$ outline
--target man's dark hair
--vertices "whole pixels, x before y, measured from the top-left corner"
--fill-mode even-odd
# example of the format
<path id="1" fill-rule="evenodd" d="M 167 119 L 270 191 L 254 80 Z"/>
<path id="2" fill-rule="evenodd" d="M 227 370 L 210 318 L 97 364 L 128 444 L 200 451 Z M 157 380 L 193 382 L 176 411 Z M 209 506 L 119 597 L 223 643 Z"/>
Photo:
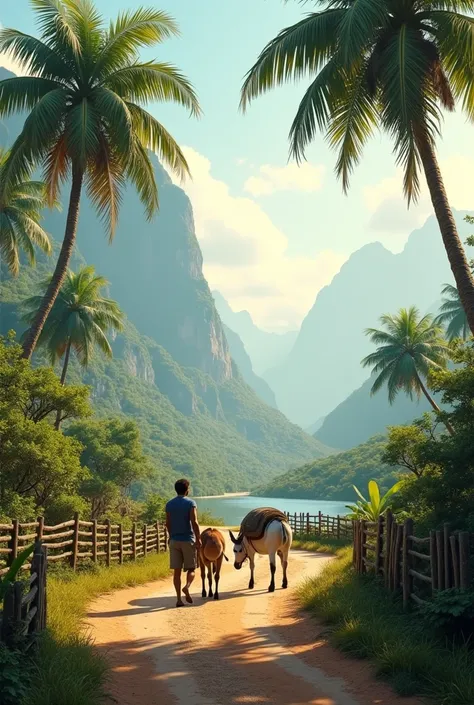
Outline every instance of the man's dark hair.
<path id="1" fill-rule="evenodd" d="M 186 494 L 187 490 L 189 489 L 190 483 L 188 480 L 183 478 L 184 479 L 177 480 L 174 487 L 177 494 L 182 496 Z"/>

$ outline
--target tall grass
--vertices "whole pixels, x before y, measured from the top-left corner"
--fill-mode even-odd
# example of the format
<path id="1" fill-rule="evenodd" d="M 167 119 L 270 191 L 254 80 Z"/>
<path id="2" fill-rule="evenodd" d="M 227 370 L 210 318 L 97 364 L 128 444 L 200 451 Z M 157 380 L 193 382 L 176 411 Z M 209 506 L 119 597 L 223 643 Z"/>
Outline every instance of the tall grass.
<path id="1" fill-rule="evenodd" d="M 298 534 L 293 540 L 291 548 L 309 551 L 320 552 L 335 555 L 340 555 L 345 548 L 349 545 L 349 541 L 345 539 L 340 539 L 329 537 L 326 538 L 322 537 L 318 538 L 311 534 Z"/>
<path id="2" fill-rule="evenodd" d="M 64 567 L 53 569 L 48 577 L 47 595 L 48 603 L 48 631 L 41 639 L 38 650 L 33 662 L 31 682 L 23 705 L 100 705 L 104 700 L 107 677 L 107 665 L 94 646 L 92 639 L 83 623 L 89 603 L 99 595 L 118 589 L 137 585 L 162 578 L 169 572 L 168 565 L 169 558 L 167 554 L 151 556 L 136 562 L 108 568 L 91 566 L 76 574 Z"/>
<path id="3" fill-rule="evenodd" d="M 386 592 L 381 584 L 372 578 L 357 575 L 352 571 L 351 548 L 345 548 L 340 554 L 340 558 L 328 564 L 319 576 L 306 581 L 299 590 L 299 597 L 303 605 L 332 627 L 329 638 L 336 647 L 354 657 L 372 659 L 377 675 L 388 680 L 400 695 L 418 695 L 429 696 L 440 705 L 474 705 L 474 652 L 466 647 L 457 647 L 438 639 L 416 612 L 404 613 L 400 601 Z"/>

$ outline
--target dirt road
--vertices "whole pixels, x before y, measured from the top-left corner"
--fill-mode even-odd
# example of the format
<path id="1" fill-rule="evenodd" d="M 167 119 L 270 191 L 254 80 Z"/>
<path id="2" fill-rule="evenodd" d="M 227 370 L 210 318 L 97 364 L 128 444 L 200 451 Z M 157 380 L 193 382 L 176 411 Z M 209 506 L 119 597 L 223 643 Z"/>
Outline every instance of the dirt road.
<path id="1" fill-rule="evenodd" d="M 269 581 L 268 559 L 261 557 L 256 566 L 257 585 L 254 591 L 244 589 L 248 582 L 248 567 L 236 572 L 228 563 L 221 576 L 221 601 L 202 600 L 199 576 L 194 584 L 195 605 L 175 609 L 171 580 L 118 592 L 100 599 L 91 607 L 90 622 L 99 648 L 105 651 L 112 665 L 111 702 L 121 705 L 242 705 L 246 704 L 301 705 L 414 705 L 418 701 L 398 698 L 388 688 L 374 679 L 367 664 L 347 659 L 326 644 L 316 622 L 299 612 L 294 595 L 294 586 L 307 576 L 317 574 L 330 558 L 322 555 L 293 551 L 289 571 L 290 589 L 268 594 L 266 589 Z"/>

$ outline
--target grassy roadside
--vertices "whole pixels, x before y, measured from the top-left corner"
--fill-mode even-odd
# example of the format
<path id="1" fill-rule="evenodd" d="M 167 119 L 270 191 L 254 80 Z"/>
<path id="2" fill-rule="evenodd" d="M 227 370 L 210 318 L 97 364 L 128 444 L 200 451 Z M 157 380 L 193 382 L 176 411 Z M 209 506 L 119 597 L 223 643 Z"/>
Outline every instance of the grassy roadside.
<path id="1" fill-rule="evenodd" d="M 48 578 L 48 631 L 41 640 L 38 652 L 33 661 L 32 675 L 26 696 L 21 705 L 99 705 L 103 700 L 107 677 L 107 665 L 95 649 L 90 636 L 82 625 L 87 612 L 88 604 L 97 596 L 118 589 L 142 584 L 162 578 L 168 574 L 168 554 L 153 555 L 139 562 L 105 568 L 92 566 L 88 569 L 75 574 L 66 569 L 52 570 Z"/>
<path id="2" fill-rule="evenodd" d="M 330 640 L 336 647 L 354 657 L 370 659 L 374 663 L 377 676 L 388 680 L 399 695 L 419 695 L 431 697 L 438 705 L 472 705 L 474 701 L 474 652 L 466 647 L 456 647 L 440 639 L 428 629 L 426 623 L 415 612 L 407 613 L 403 611 L 400 602 L 387 593 L 377 581 L 353 574 L 351 548 L 346 548 L 338 551 L 338 560 L 329 563 L 318 577 L 309 580 L 299 589 L 299 597 L 303 606 L 330 626 Z"/>
<path id="3" fill-rule="evenodd" d="M 331 538 L 325 538 L 317 539 L 311 534 L 306 535 L 300 534 L 295 538 L 293 540 L 291 548 L 309 551 L 320 552 L 329 554 L 339 556 L 349 544 L 347 540 Z"/>

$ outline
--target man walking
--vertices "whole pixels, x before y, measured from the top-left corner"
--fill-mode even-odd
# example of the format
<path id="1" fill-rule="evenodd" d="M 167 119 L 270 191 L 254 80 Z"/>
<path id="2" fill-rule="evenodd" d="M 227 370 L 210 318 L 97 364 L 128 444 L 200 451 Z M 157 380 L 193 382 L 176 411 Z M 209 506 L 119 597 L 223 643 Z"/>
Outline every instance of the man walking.
<path id="1" fill-rule="evenodd" d="M 176 608 L 184 606 L 181 596 L 181 576 L 182 570 L 187 573 L 185 586 L 182 590 L 186 600 L 189 604 L 193 603 L 189 590 L 195 576 L 197 552 L 200 547 L 200 529 L 197 518 L 197 507 L 195 502 L 187 496 L 189 491 L 189 481 L 185 479 L 180 479 L 175 484 L 176 497 L 169 501 L 166 506 L 166 525 L 170 539 L 169 545 L 170 555 L 170 566 L 174 573 L 174 585 L 177 596 Z"/>

